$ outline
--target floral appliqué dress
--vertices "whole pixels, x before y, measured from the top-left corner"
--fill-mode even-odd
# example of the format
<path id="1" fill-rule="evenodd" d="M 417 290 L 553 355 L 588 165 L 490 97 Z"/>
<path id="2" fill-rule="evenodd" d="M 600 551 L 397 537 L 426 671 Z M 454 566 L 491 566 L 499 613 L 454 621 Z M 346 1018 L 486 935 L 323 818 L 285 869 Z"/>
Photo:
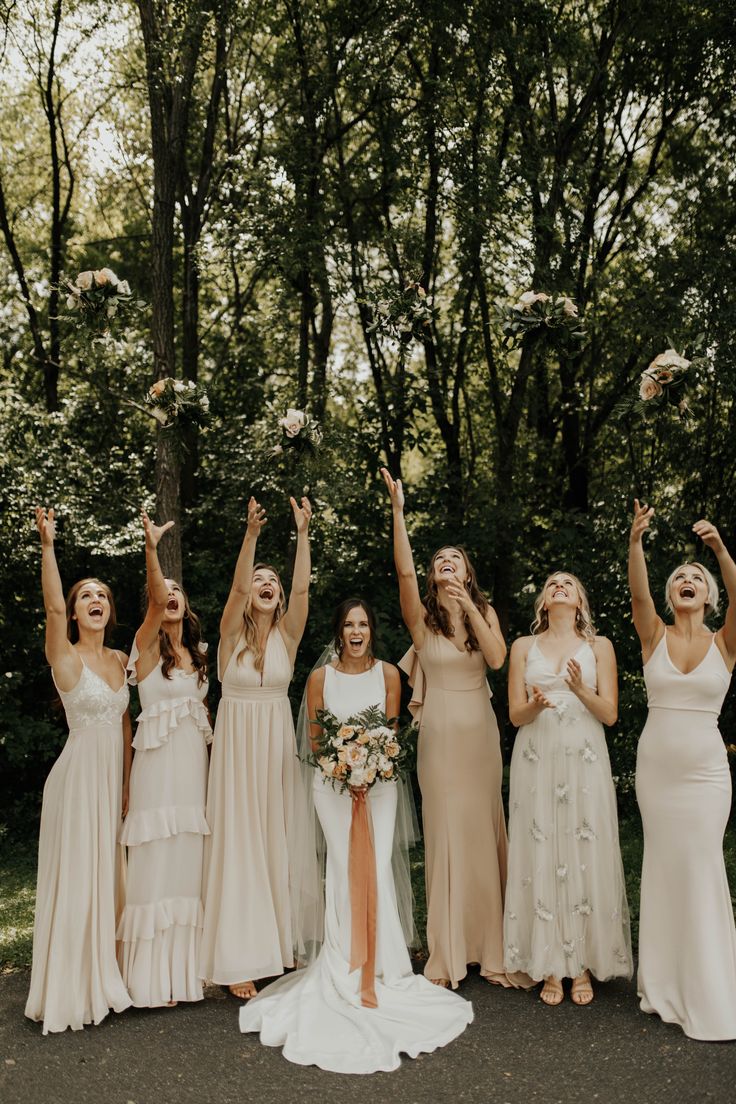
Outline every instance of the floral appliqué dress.
<path id="1" fill-rule="evenodd" d="M 509 864 L 504 920 L 505 965 L 508 970 L 522 970 L 538 981 L 548 977 L 579 977 L 587 968 L 599 981 L 633 974 L 628 909 L 618 835 L 617 806 L 603 726 L 567 686 L 563 670 L 557 671 L 534 639 L 527 657 L 525 679 L 529 700 L 536 685 L 554 704 L 518 730 L 511 762 L 509 824 Z M 583 683 L 594 690 L 597 684 L 596 658 L 590 643 L 582 642 L 574 656 L 581 666 Z"/>

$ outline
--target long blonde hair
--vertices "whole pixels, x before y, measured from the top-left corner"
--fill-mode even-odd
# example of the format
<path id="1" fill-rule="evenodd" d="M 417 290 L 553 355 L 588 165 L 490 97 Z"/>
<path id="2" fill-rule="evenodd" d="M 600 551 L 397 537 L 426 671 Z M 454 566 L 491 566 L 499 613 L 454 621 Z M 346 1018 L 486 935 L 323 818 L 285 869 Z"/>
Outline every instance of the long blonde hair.
<path id="1" fill-rule="evenodd" d="M 254 660 L 254 666 L 257 671 L 262 672 L 265 658 L 265 647 L 261 646 L 258 626 L 251 613 L 252 605 L 252 590 L 247 599 L 243 617 L 244 646 L 237 655 L 237 663 L 243 662 L 247 653 L 252 652 Z M 271 564 L 259 563 L 254 565 L 252 577 L 260 570 L 269 570 L 276 576 L 279 588 L 279 603 L 274 611 L 272 627 L 276 625 L 285 612 L 284 590 L 279 573 Z"/>
<path id="2" fill-rule="evenodd" d="M 531 625 L 531 635 L 537 635 L 549 629 L 549 617 L 548 612 L 544 607 L 546 590 L 550 582 L 555 576 L 564 575 L 571 579 L 576 585 L 580 598 L 580 602 L 575 615 L 575 629 L 578 634 L 589 642 L 594 639 L 596 634 L 592 619 L 587 593 L 580 579 L 570 572 L 554 571 L 548 575 L 543 586 L 534 603 L 534 620 Z"/>

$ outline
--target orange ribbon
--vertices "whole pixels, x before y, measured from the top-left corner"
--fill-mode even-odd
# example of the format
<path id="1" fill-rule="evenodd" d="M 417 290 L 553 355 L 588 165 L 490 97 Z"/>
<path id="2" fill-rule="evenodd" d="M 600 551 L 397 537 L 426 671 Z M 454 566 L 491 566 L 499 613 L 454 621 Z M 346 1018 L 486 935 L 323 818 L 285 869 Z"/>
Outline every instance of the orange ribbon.
<path id="1" fill-rule="evenodd" d="M 366 798 L 367 792 L 352 790 L 351 795 L 353 800 L 349 844 L 349 873 L 351 912 L 351 950 L 350 967 L 351 971 L 361 968 L 361 1002 L 363 1006 L 375 1008 L 378 1004 L 375 992 L 375 964 L 377 897 L 376 865 L 370 818 L 370 811 Z"/>

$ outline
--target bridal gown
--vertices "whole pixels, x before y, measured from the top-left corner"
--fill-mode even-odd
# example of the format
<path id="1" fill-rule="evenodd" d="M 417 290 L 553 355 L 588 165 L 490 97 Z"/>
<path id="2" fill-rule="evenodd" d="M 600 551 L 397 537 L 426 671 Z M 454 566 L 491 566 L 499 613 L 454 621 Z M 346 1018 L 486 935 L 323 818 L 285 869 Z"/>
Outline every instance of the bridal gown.
<path id="1" fill-rule="evenodd" d="M 507 857 L 507 837 L 501 793 L 502 763 L 498 725 L 491 704 L 485 661 L 481 652 L 460 650 L 444 635 L 427 631 L 420 652 L 411 647 L 398 666 L 408 674 L 413 697 L 409 708 L 420 725 L 417 771 L 422 797 L 427 903 L 427 938 L 429 953 L 424 975 L 434 979 L 448 979 L 454 989 L 466 975 L 468 963 L 478 963 L 483 977 L 504 986 L 530 986 L 530 979 L 522 974 L 507 974 L 504 967 L 503 918 Z"/>
<path id="2" fill-rule="evenodd" d="M 315 769 L 313 779 L 315 808 L 327 843 L 324 941 L 318 956 L 310 966 L 278 980 L 240 1010 L 240 1027 L 243 1032 L 259 1031 L 263 1044 L 283 1047 L 283 1057 L 297 1064 L 313 1064 L 333 1072 L 359 1074 L 395 1070 L 400 1064 L 400 1052 L 413 1057 L 451 1042 L 473 1019 L 471 1003 L 413 973 L 399 917 L 391 864 L 397 802 L 397 784 L 377 782 L 369 793 L 377 871 L 376 1008 L 363 1007 L 360 996 L 361 969 L 350 972 L 351 918 L 348 863 L 352 801 L 348 792 L 340 793 Z M 344 674 L 329 666 L 325 669 L 324 706 L 342 721 L 372 705 L 385 708 L 385 688 L 381 662 L 361 675 Z"/>
<path id="3" fill-rule="evenodd" d="M 131 1004 L 117 964 L 115 949 L 116 916 L 121 903 L 123 861 L 117 838 L 121 814 L 123 750 L 122 718 L 128 706 L 129 694 L 121 664 L 122 685 L 116 690 L 83 662 L 79 681 L 70 692 L 59 691 L 69 727 L 69 736 L 45 783 L 41 818 L 31 980 L 25 1015 L 43 1023 L 43 1033 L 81 1029 L 85 1023 L 99 1023 L 111 1008 L 120 1013 Z"/>
<path id="4" fill-rule="evenodd" d="M 631 977 L 633 971 L 628 910 L 618 835 L 617 805 L 603 726 L 567 686 L 565 665 L 556 670 L 534 638 L 527 657 L 525 679 L 529 700 L 536 685 L 555 704 L 518 729 L 511 762 L 509 812 L 509 863 L 504 922 L 506 968 L 523 970 L 537 982 L 549 976 L 577 978 L 587 969 L 600 981 L 619 976 Z M 597 684 L 597 663 L 591 644 L 582 641 L 573 658 L 579 662 L 584 684 L 594 690 Z"/>
<path id="5" fill-rule="evenodd" d="M 206 679 L 199 685 L 197 672 L 187 673 L 174 666 L 165 678 L 161 660 L 138 685 L 142 710 L 133 743 L 135 751 L 130 780 L 130 805 L 120 838 L 127 847 L 128 863 L 125 908 L 117 930 L 119 966 L 135 1007 L 157 1007 L 173 1001 L 197 1001 L 204 997 L 198 971 L 198 954 L 203 921 L 202 894 L 203 839 L 210 833 L 205 817 L 208 762 L 207 747 L 213 736 L 204 703 L 208 687 Z M 130 682 L 135 684 L 135 663 L 139 655 L 134 642 L 129 661 Z"/>
<path id="6" fill-rule="evenodd" d="M 650 712 L 637 749 L 636 790 L 644 831 L 639 938 L 638 990 L 642 1011 L 658 1014 L 664 1022 L 677 1023 L 691 1038 L 711 1041 L 736 1039 L 736 929 L 723 855 L 723 839 L 731 808 L 731 781 L 726 751 L 717 720 L 732 677 L 714 640 L 700 665 L 685 675 L 670 660 L 666 630 L 643 669 Z"/>

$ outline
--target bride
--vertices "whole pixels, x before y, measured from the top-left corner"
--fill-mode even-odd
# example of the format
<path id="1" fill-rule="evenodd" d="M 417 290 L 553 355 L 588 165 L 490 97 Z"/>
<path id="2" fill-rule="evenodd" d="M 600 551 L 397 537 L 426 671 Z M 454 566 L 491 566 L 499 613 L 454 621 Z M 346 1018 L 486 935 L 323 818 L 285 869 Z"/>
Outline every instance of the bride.
<path id="1" fill-rule="evenodd" d="M 363 1074 L 397 1069 L 401 1051 L 413 1057 L 451 1042 L 473 1019 L 471 1003 L 413 973 L 407 947 L 412 938 L 411 897 L 407 849 L 412 837 L 411 805 L 406 783 L 377 782 L 366 795 L 374 843 L 377 889 L 374 987 L 366 987 L 360 969 L 351 970 L 351 900 L 348 867 L 353 795 L 339 792 L 320 771 L 306 766 L 310 791 L 326 848 L 324 942 L 309 966 L 274 982 L 240 1011 L 241 1032 L 259 1031 L 263 1044 L 283 1047 L 284 1057 L 297 1064 L 313 1064 L 332 1072 Z M 334 619 L 334 641 L 309 678 L 299 720 L 300 756 L 305 759 L 321 729 L 310 723 L 323 708 L 342 721 L 374 705 L 391 717 L 399 715 L 400 679 L 397 668 L 374 657 L 375 617 L 369 605 L 361 599 L 347 599 L 337 608 Z"/>

